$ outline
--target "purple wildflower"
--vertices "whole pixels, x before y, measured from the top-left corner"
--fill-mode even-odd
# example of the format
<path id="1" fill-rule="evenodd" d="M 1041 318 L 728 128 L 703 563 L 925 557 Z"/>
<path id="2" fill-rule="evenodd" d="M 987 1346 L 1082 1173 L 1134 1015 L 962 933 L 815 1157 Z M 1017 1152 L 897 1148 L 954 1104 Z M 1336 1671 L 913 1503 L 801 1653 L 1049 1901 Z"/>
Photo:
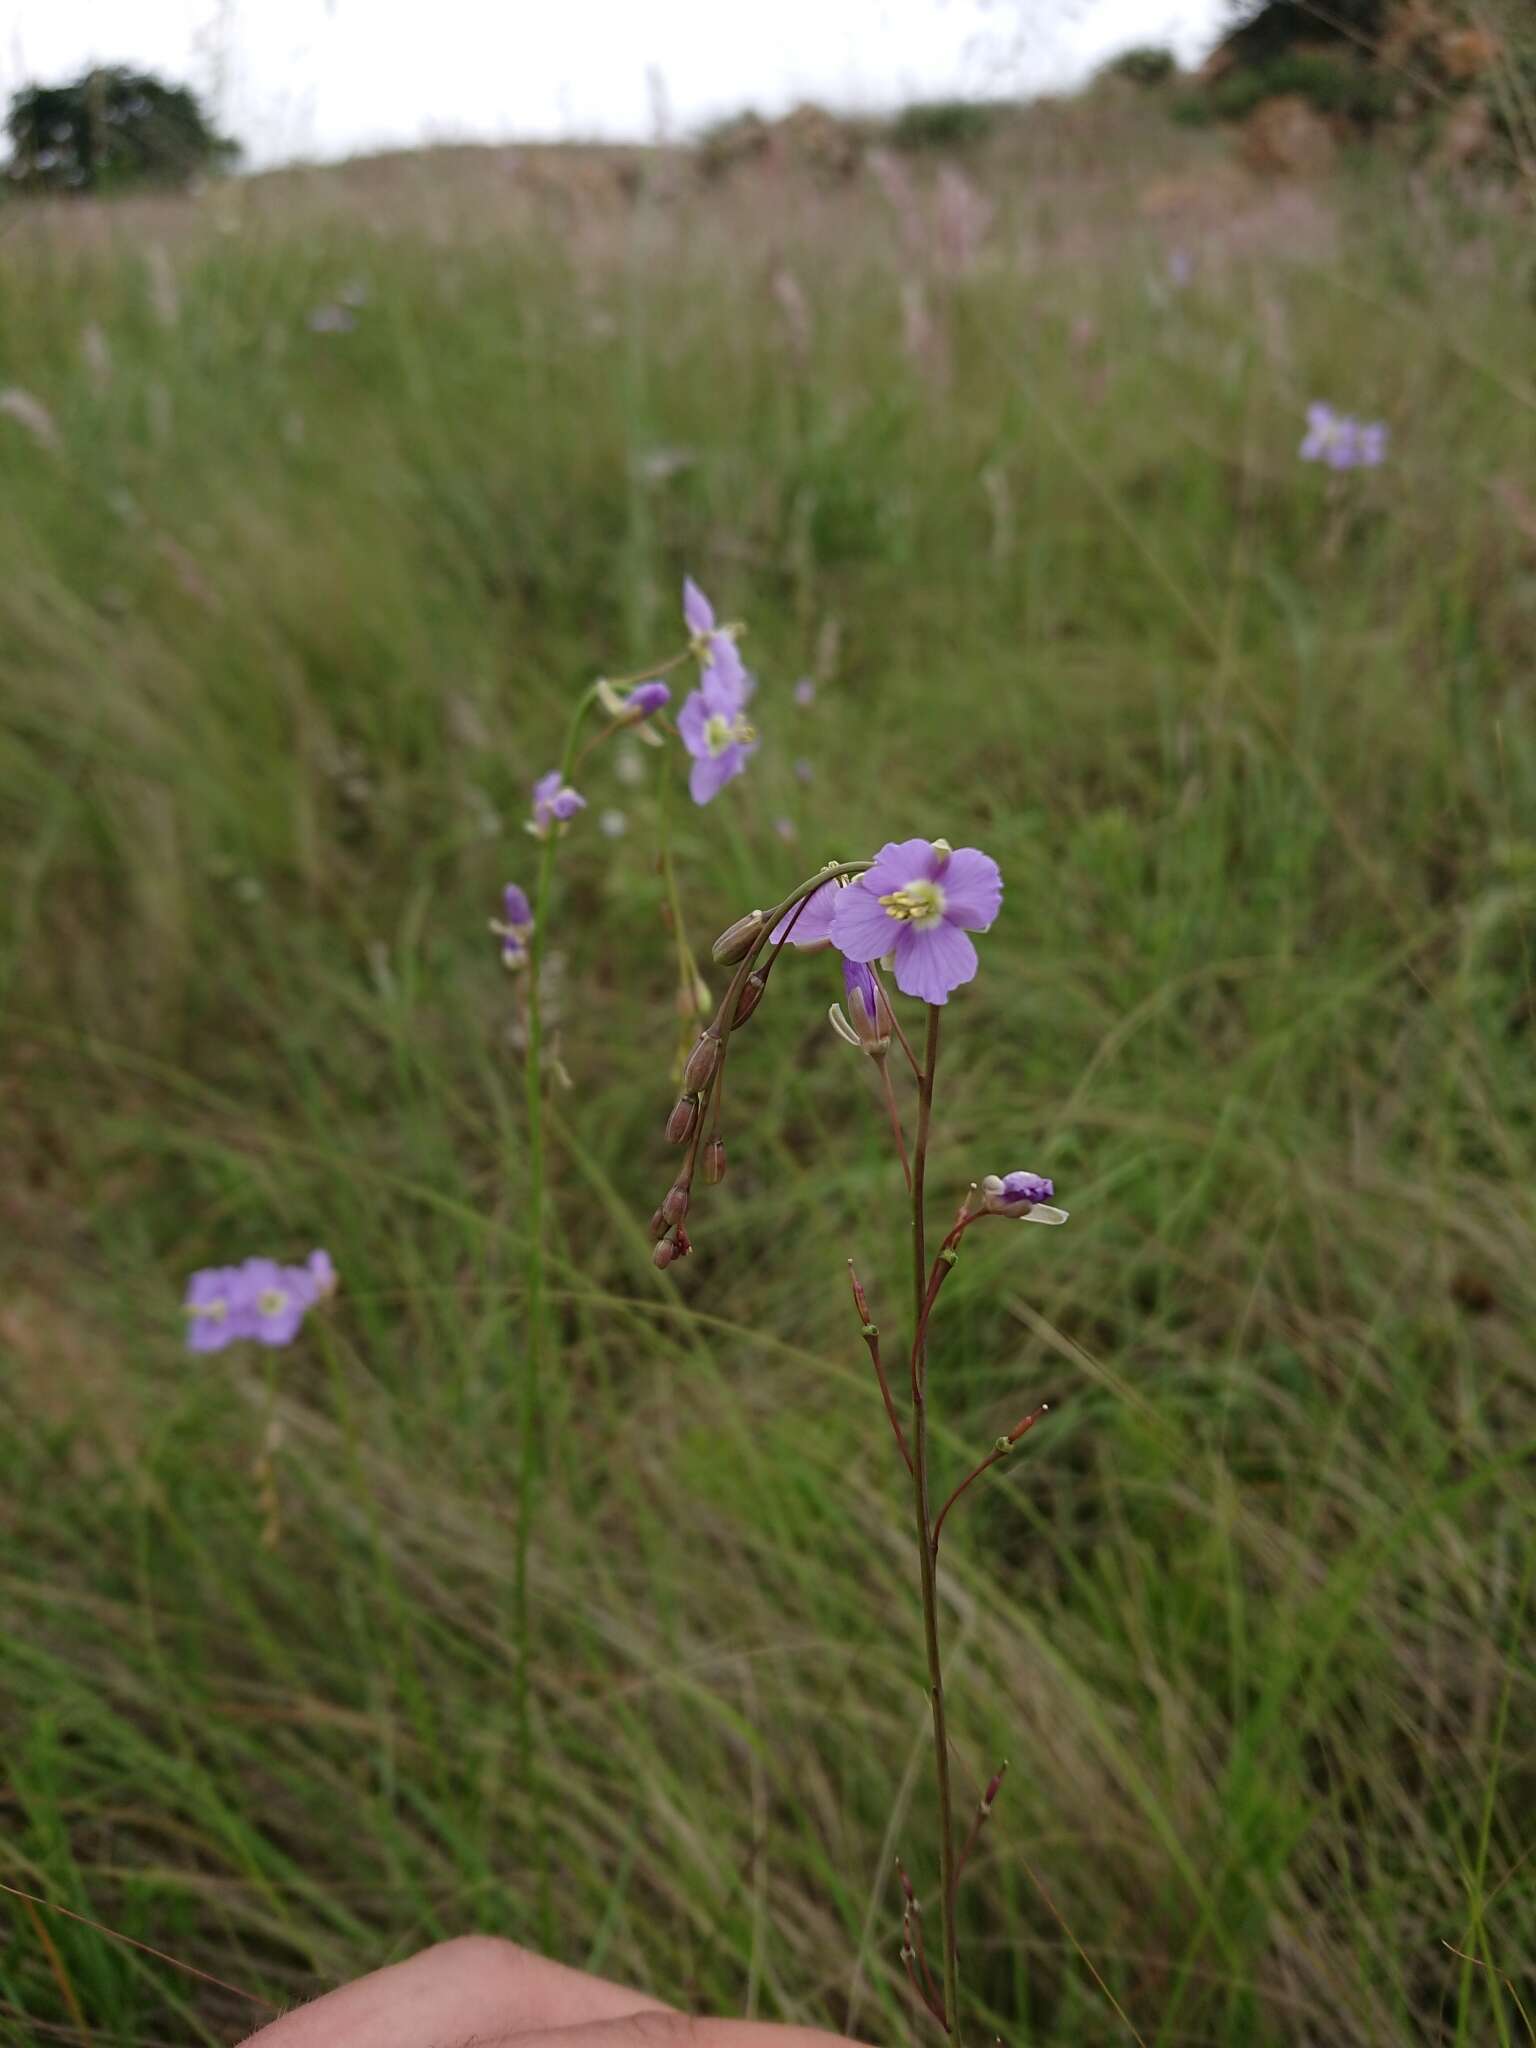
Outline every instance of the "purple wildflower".
<path id="1" fill-rule="evenodd" d="M 328 1253 L 322 1249 L 316 1249 L 309 1256 L 304 1267 L 316 1300 L 323 1299 L 335 1293 L 339 1282 L 335 1266 Z"/>
<path id="2" fill-rule="evenodd" d="M 1185 288 L 1192 282 L 1195 270 L 1195 259 L 1190 250 L 1183 246 L 1176 246 L 1167 253 L 1166 267 L 1168 279 L 1177 288 Z"/>
<path id="3" fill-rule="evenodd" d="M 725 683 L 744 687 L 750 695 L 750 681 L 735 643 L 740 626 L 718 624 L 712 604 L 690 577 L 685 577 L 683 589 L 683 614 L 694 651 L 706 671 L 713 668 Z"/>
<path id="4" fill-rule="evenodd" d="M 810 676 L 804 676 L 797 681 L 793 689 L 793 698 L 796 705 L 801 708 L 809 708 L 815 703 L 817 694 L 816 684 Z"/>
<path id="5" fill-rule="evenodd" d="M 490 928 L 502 941 L 502 958 L 504 966 L 513 970 L 522 968 L 528 960 L 528 942 L 533 930 L 534 920 L 532 908 L 525 891 L 514 882 L 504 887 L 502 919 L 490 921 Z"/>
<path id="6" fill-rule="evenodd" d="M 258 1258 L 247 1260 L 239 1273 L 247 1325 L 243 1333 L 274 1349 L 292 1342 L 316 1296 L 315 1284 L 306 1268 L 283 1266 L 270 1259 Z"/>
<path id="7" fill-rule="evenodd" d="M 977 971 L 977 954 L 967 933 L 990 928 L 1002 900 L 1002 879 L 996 862 L 975 848 L 951 849 L 946 842 L 915 839 L 885 844 L 871 868 L 835 899 L 831 920 L 832 942 L 852 961 L 873 961 L 892 954 L 897 986 L 906 994 L 931 1004 L 943 1004 L 955 988 L 971 980 Z"/>
<path id="8" fill-rule="evenodd" d="M 597 686 L 597 697 L 606 713 L 615 724 L 625 726 L 639 726 L 671 702 L 670 686 L 659 678 L 641 683 L 621 697 L 613 685 L 602 679 Z M 642 736 L 655 741 L 655 736 L 647 733 Z"/>
<path id="9" fill-rule="evenodd" d="M 793 772 L 797 781 L 807 786 L 814 780 L 816 771 L 813 763 L 808 758 L 797 758 L 793 765 Z"/>
<path id="10" fill-rule="evenodd" d="M 586 807 L 586 799 L 568 784 L 564 784 L 559 770 L 552 770 L 533 784 L 533 814 L 526 828 L 537 838 L 544 839 Z"/>
<path id="11" fill-rule="evenodd" d="M 696 641 L 707 640 L 716 630 L 715 614 L 711 603 L 691 577 L 685 576 L 683 588 L 683 616 L 690 635 Z"/>
<path id="12" fill-rule="evenodd" d="M 756 733 L 743 714 L 751 689 L 751 680 L 736 659 L 734 670 L 714 659 L 702 671 L 699 688 L 685 700 L 678 718 L 678 731 L 694 763 L 690 775 L 690 792 L 697 805 L 708 804 L 730 780 L 742 772 L 757 744 Z"/>
<path id="13" fill-rule="evenodd" d="M 1360 422 L 1349 415 L 1339 413 L 1325 403 L 1315 402 L 1307 409 L 1307 431 L 1298 451 L 1301 460 L 1319 462 L 1340 471 L 1361 467 L 1379 467 L 1386 457 L 1388 431 L 1384 422 Z"/>
<path id="14" fill-rule="evenodd" d="M 219 1351 L 236 1338 L 249 1334 L 241 1270 L 233 1267 L 216 1267 L 197 1271 L 189 1278 L 183 1306 L 187 1322 L 187 1343 L 190 1350 L 203 1353 Z"/>
<path id="15" fill-rule="evenodd" d="M 980 1186 L 983 1205 L 987 1213 L 1045 1224 L 1059 1225 L 1068 1220 L 1068 1213 L 1050 1205 L 1056 1191 L 1051 1178 L 1027 1171 L 1017 1170 L 1002 1176 L 987 1174 Z"/>

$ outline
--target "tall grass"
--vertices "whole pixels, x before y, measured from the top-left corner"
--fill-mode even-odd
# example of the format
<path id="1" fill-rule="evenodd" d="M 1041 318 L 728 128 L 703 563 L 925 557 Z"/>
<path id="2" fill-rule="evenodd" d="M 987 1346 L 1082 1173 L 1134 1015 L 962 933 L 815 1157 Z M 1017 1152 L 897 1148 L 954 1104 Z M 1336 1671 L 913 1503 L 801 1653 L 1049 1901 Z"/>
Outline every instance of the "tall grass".
<path id="1" fill-rule="evenodd" d="M 8 213 L 0 249 L 0 377 L 48 409 L 57 445 L 0 414 L 0 829 L 4 842 L 4 1880 L 276 2002 L 467 1927 L 540 1938 L 540 1860 L 521 1790 L 512 1655 L 528 1159 L 509 997 L 484 921 L 535 857 L 519 822 L 582 686 L 668 642 L 684 566 L 750 626 L 763 751 L 717 806 L 673 820 L 676 866 L 700 932 L 777 896 L 816 861 L 916 832 L 962 834 L 1001 860 L 1009 896 L 964 1013 L 928 1174 L 935 1189 L 1023 1161 L 1055 1175 L 1072 1230 L 985 1237 L 946 1290 L 935 1457 L 957 1465 L 1039 1397 L 1053 1412 L 945 1544 L 958 1797 L 1006 1754 L 1013 1767 L 963 1900 L 968 1996 L 1010 2043 L 1121 2041 L 1174 2046 L 1520 2042 L 1536 1950 L 1531 1640 L 1536 949 L 1536 272 L 1527 220 L 1496 193 L 1367 182 L 1296 195 L 1251 190 L 1190 144 L 1046 120 L 972 166 L 996 213 L 975 253 L 942 240 L 926 183 L 902 220 L 871 180 L 826 190 L 772 165 L 705 192 L 667 163 L 634 181 L 491 154 L 228 187 L 189 205 Z M 528 1671 L 559 1952 L 682 2002 L 906 2037 L 894 1853 L 933 1840 L 903 1500 L 839 1279 L 852 1252 L 876 1301 L 901 1299 L 877 1102 L 821 1019 L 836 989 L 815 959 L 785 963 L 732 1084 L 732 1168 L 685 1267 L 656 1275 L 646 1237 L 678 1031 L 651 791 L 613 782 L 563 849 L 548 1019 L 572 1084 L 548 1111 L 549 1333 Z M 73 1920 L 16 1906 L 0 1987 L 17 2038 L 232 2041 L 255 2008 Z M 193 1265 L 319 1242 L 335 1255 L 344 1294 L 268 1382 L 244 1353 L 188 1360 L 174 1305 Z M 1332 484 L 1294 459 L 1309 397 L 1392 422 L 1391 466 Z M 361 282 L 354 330 L 311 332 L 309 314 Z M 281 1527 L 264 1545 L 252 1462 L 273 1466 Z"/>

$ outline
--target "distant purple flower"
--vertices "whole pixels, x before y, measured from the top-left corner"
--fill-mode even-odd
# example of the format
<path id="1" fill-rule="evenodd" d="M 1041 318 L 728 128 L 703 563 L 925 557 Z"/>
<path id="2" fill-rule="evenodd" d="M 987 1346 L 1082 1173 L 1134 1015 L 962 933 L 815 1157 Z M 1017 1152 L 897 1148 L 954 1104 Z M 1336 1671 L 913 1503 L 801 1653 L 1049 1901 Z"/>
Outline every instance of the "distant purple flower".
<path id="1" fill-rule="evenodd" d="M 712 667 L 727 684 L 743 685 L 750 695 L 750 682 L 735 643 L 738 627 L 718 624 L 712 604 L 690 577 L 685 577 L 683 589 L 683 615 L 696 655 L 707 670 Z"/>
<path id="2" fill-rule="evenodd" d="M 544 839 L 586 806 L 586 799 L 568 784 L 564 784 L 559 770 L 552 770 L 533 784 L 533 814 L 526 828 L 537 838 Z"/>
<path id="3" fill-rule="evenodd" d="M 322 1249 L 317 1249 L 310 1254 L 305 1266 L 315 1299 L 322 1299 L 334 1294 L 339 1283 L 335 1266 L 328 1253 Z"/>
<path id="4" fill-rule="evenodd" d="M 817 695 L 816 685 L 812 677 L 806 676 L 797 681 L 793 689 L 793 698 L 796 705 L 801 708 L 808 708 L 815 703 Z"/>
<path id="5" fill-rule="evenodd" d="M 774 829 L 779 838 L 786 843 L 792 843 L 798 838 L 798 828 L 792 819 L 782 815 L 774 821 Z"/>
<path id="6" fill-rule="evenodd" d="M 275 1260 L 257 1258 L 246 1261 L 240 1273 L 247 1326 L 245 1333 L 271 1348 L 283 1347 L 293 1340 L 316 1296 L 314 1283 L 305 1268 L 279 1265 Z"/>
<path id="7" fill-rule="evenodd" d="M 1177 288 L 1186 288 L 1192 281 L 1195 269 L 1195 260 L 1191 252 L 1183 246 L 1176 246 L 1168 252 L 1166 264 L 1168 280 Z"/>
<path id="8" fill-rule="evenodd" d="M 1307 431 L 1298 451 L 1302 460 L 1320 462 L 1335 470 L 1380 466 L 1387 455 L 1388 428 L 1381 422 L 1366 423 L 1337 412 L 1326 404 L 1316 401 L 1307 409 Z"/>
<path id="9" fill-rule="evenodd" d="M 793 765 L 793 772 L 797 781 L 804 785 L 808 785 L 814 780 L 816 771 L 814 764 L 807 758 L 798 758 Z"/>
<path id="10" fill-rule="evenodd" d="M 248 1334 L 241 1271 L 233 1266 L 197 1270 L 189 1279 L 183 1305 L 187 1318 L 187 1347 L 194 1352 L 212 1352 L 220 1350 L 237 1338 Z"/>
<path id="11" fill-rule="evenodd" d="M 683 610 L 684 620 L 690 634 L 696 640 L 704 640 L 716 631 L 715 613 L 710 602 L 691 577 L 685 576 L 683 588 Z"/>
<path id="12" fill-rule="evenodd" d="M 528 942 L 533 930 L 534 922 L 532 907 L 525 892 L 519 885 L 513 883 L 505 886 L 503 894 L 503 914 L 501 919 L 490 921 L 490 928 L 502 941 L 502 958 L 504 966 L 514 970 L 524 966 L 528 958 Z"/>
<path id="13" fill-rule="evenodd" d="M 686 699 L 678 716 L 678 731 L 693 761 L 689 790 L 696 804 L 708 804 L 730 780 L 742 772 L 757 744 L 756 733 L 743 714 L 752 683 L 737 661 L 734 671 L 713 661 L 701 673 L 700 687 Z"/>
<path id="14" fill-rule="evenodd" d="M 988 930 L 1002 903 L 1002 879 L 996 862 L 975 848 L 951 849 L 945 841 L 910 840 L 885 844 L 871 868 L 835 899 L 831 922 L 832 943 L 852 961 L 873 961 L 892 954 L 897 985 L 907 995 L 937 1006 L 946 1002 L 951 991 L 974 978 L 979 963 L 968 932 Z"/>

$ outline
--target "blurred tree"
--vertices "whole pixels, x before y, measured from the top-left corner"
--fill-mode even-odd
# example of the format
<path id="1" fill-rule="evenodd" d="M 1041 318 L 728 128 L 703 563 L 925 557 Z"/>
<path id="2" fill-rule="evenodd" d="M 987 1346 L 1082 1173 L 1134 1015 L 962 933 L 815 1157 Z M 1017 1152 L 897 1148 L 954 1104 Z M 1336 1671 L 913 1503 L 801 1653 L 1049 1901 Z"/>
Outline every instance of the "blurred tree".
<path id="1" fill-rule="evenodd" d="M 148 184 L 182 187 L 200 173 L 229 166 L 239 155 L 239 144 L 217 134 L 190 89 L 166 84 L 153 76 L 119 67 L 89 71 L 74 81 L 58 86 L 28 86 L 13 94 L 6 124 L 12 148 L 9 180 L 27 189 L 62 192 L 95 192 Z"/>

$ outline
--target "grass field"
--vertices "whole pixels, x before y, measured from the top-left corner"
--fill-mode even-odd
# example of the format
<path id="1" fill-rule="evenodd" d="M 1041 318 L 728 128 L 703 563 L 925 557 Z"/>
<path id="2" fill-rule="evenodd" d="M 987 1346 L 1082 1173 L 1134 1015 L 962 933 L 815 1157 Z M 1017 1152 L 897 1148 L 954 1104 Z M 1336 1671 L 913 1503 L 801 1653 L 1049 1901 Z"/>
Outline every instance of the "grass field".
<path id="1" fill-rule="evenodd" d="M 703 190 L 666 162 L 623 184 L 546 158 L 464 154 L 216 189 L 198 201 L 0 215 L 0 382 L 37 401 L 0 414 L 3 1537 L 3 1879 L 278 2004 L 452 1932 L 507 1933 L 688 2004 L 908 2039 L 894 1851 L 931 1893 L 933 1828 L 906 1500 L 842 1282 L 850 1252 L 894 1325 L 905 1272 L 900 1197 L 865 1067 L 827 1031 L 828 962 L 788 962 L 733 1066 L 729 1178 L 697 1212 L 697 1255 L 668 1275 L 648 1259 L 679 1032 L 650 779 L 611 748 L 589 768 L 590 810 L 561 848 L 554 991 L 567 1089 L 550 1095 L 552 1360 L 529 1672 L 549 1840 L 542 1859 L 515 1754 L 512 1595 L 527 1182 L 512 993 L 485 922 L 535 855 L 520 823 L 577 690 L 677 647 L 684 569 L 749 626 L 762 751 L 712 807 L 672 806 L 692 936 L 887 838 L 943 833 L 996 854 L 1009 890 L 976 982 L 953 1001 L 933 1187 L 1024 1164 L 1055 1175 L 1069 1228 L 979 1232 L 948 1290 L 931 1371 L 948 1469 L 1042 1398 L 1054 1412 L 945 1540 L 952 1719 L 962 1785 L 1013 1766 L 965 1896 L 968 2037 L 1041 2048 L 1502 2043 L 1536 2039 L 1532 1454 L 1536 1454 L 1536 237 L 1516 198 L 1360 169 L 1313 191 L 1243 185 L 1212 142 L 1063 111 L 968 169 L 995 209 L 978 241 L 963 192 L 818 185 L 772 164 Z M 20 2041 L 233 2042 L 258 2009 L 80 1923 L 10 1900 L 0 1914 L 0 2035 Z M 290 1352 L 187 1357 L 178 1302 L 192 1267 L 324 1244 L 343 1291 Z M 1312 398 L 1391 423 L 1389 464 L 1336 478 L 1296 459 Z M 351 331 L 314 331 L 313 310 L 349 300 Z"/>

